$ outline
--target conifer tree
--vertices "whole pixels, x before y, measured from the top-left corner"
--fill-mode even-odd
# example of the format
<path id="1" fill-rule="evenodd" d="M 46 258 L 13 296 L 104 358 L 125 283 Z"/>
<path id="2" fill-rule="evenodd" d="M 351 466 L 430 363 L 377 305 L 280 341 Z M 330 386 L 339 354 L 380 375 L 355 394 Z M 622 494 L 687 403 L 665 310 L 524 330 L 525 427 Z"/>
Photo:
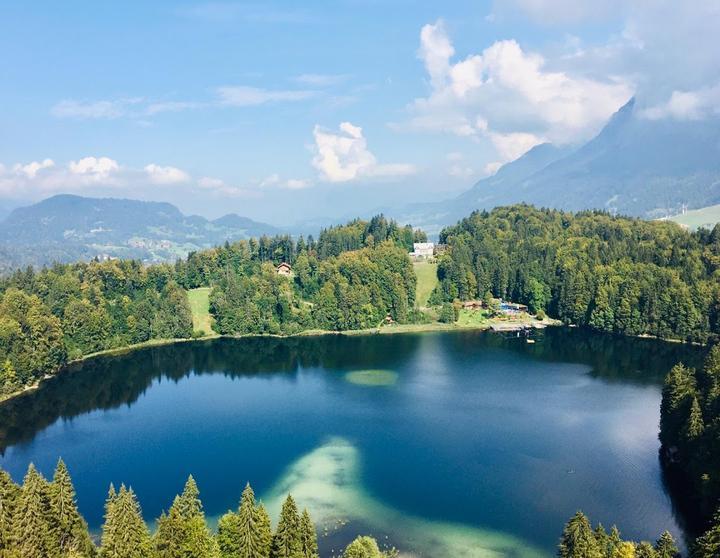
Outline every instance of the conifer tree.
<path id="1" fill-rule="evenodd" d="M 256 558 L 261 555 L 263 548 L 263 540 L 260 528 L 260 517 L 256 506 L 254 493 L 249 483 L 248 483 L 242 493 L 240 506 L 237 515 L 237 545 L 239 558 Z"/>
<path id="2" fill-rule="evenodd" d="M 697 397 L 694 396 L 690 409 L 687 422 L 685 428 L 685 435 L 688 440 L 693 440 L 701 436 L 704 430 L 704 425 L 702 413 Z"/>
<path id="3" fill-rule="evenodd" d="M 272 558 L 300 558 L 302 554 L 300 535 L 300 519 L 298 513 L 297 507 L 291 495 L 289 494 L 282 507 L 277 528 L 272 540 L 272 550 L 271 554 Z"/>
<path id="4" fill-rule="evenodd" d="M 385 558 L 379 548 L 377 542 L 374 538 L 367 536 L 359 536 L 346 547 L 342 555 L 342 558 Z"/>
<path id="5" fill-rule="evenodd" d="M 217 535 L 217 540 L 221 558 L 237 558 L 240 556 L 239 533 L 240 529 L 238 513 L 232 511 L 228 511 L 218 520 Z"/>
<path id="6" fill-rule="evenodd" d="M 115 495 L 110 493 L 106 509 L 107 514 L 102 537 L 101 558 L 153 558 L 153 552 L 148 529 L 142 517 L 141 509 L 134 492 L 122 485 L 119 492 Z"/>
<path id="7" fill-rule="evenodd" d="M 36 558 L 42 556 L 50 556 L 52 552 L 52 542 L 49 521 L 49 488 L 47 480 L 37 471 L 33 464 L 30 464 L 21 489 L 15 516 L 13 521 L 15 549 L 19 558 Z"/>
<path id="8" fill-rule="evenodd" d="M 8 473 L 0 468 L 0 556 L 5 556 L 11 549 L 13 542 L 12 536 L 13 530 L 13 518 L 20 494 L 20 487 L 16 485 Z"/>
<path id="9" fill-rule="evenodd" d="M 641 542 L 636 545 L 635 550 L 635 558 L 657 558 L 657 554 L 655 549 L 650 543 L 646 542 Z"/>
<path id="10" fill-rule="evenodd" d="M 696 541 L 692 556 L 695 558 L 717 558 L 720 554 L 720 509 L 716 514 L 713 521 L 712 527 L 700 537 Z"/>
<path id="11" fill-rule="evenodd" d="M 627 541 L 623 541 L 615 550 L 612 558 L 636 558 L 636 548 L 634 543 Z"/>
<path id="12" fill-rule="evenodd" d="M 75 490 L 65 463 L 60 459 L 55 470 L 54 477 L 49 489 L 49 500 L 51 517 L 50 524 L 53 546 L 62 555 L 66 555 L 71 549 L 81 556 L 92 556 L 94 552 L 94 546 L 89 535 L 87 525 L 77 509 Z"/>
<path id="13" fill-rule="evenodd" d="M 272 542 L 272 529 L 270 517 L 266 509 L 262 503 L 260 503 L 257 508 L 258 512 L 258 531 L 260 535 L 261 544 L 259 549 L 258 558 L 268 558 L 271 556 Z"/>
<path id="14" fill-rule="evenodd" d="M 212 558 L 218 555 L 217 545 L 206 524 L 198 489 L 194 479 L 190 476 L 181 495 L 176 497 L 167 515 L 163 514 L 159 519 L 157 531 L 154 537 L 154 544 L 158 558 Z"/>
<path id="15" fill-rule="evenodd" d="M 679 552 L 674 539 L 668 531 L 664 531 L 656 543 L 655 547 L 657 558 L 676 558 Z"/>
<path id="16" fill-rule="evenodd" d="M 319 558 L 317 539 L 317 534 L 313 523 L 310 517 L 308 510 L 304 508 L 300 521 L 300 530 L 301 550 L 303 558 Z"/>
<path id="17" fill-rule="evenodd" d="M 582 512 L 578 511 L 565 526 L 559 547 L 559 558 L 604 558 L 588 519 Z"/>

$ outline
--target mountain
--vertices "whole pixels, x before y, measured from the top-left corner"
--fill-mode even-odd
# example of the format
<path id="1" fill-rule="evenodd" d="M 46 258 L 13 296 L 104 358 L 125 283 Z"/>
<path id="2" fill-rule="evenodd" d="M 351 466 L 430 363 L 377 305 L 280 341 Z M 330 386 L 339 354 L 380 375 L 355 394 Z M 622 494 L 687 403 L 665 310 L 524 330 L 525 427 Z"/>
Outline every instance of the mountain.
<path id="1" fill-rule="evenodd" d="M 672 119 L 652 120 L 644 117 L 633 99 L 616 112 L 596 137 L 574 150 L 560 149 L 549 144 L 536 146 L 520 158 L 503 166 L 494 176 L 480 180 L 470 189 L 453 200 L 408 209 L 412 223 L 430 229 L 449 224 L 473 210 L 523 202 L 541 206 L 577 211 L 596 208 L 639 217 L 654 218 L 677 214 L 684 208 L 698 208 L 720 203 L 720 117 L 683 121 Z"/>
<path id="2" fill-rule="evenodd" d="M 239 239 L 280 233 L 275 227 L 233 214 L 212 221 L 196 215 L 186 216 L 170 203 L 104 198 L 88 198 L 72 195 L 57 195 L 30 206 L 14 209 L 0 225 L 0 268 L 4 269 L 32 264 L 38 265 L 92 258 L 129 257 L 149 262 L 172 261 L 192 251 Z"/>

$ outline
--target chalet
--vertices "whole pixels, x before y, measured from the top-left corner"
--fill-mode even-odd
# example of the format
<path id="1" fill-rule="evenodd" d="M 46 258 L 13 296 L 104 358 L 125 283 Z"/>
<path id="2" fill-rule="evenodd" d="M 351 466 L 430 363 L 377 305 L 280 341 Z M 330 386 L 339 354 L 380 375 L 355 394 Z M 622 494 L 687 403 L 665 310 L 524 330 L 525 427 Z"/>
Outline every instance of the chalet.
<path id="1" fill-rule="evenodd" d="M 276 271 L 278 275 L 288 276 L 292 274 L 292 269 L 290 265 L 286 262 L 282 262 L 281 264 L 277 266 Z"/>
<path id="2" fill-rule="evenodd" d="M 468 300 L 470 301 L 465 301 L 462 305 L 464 309 L 471 310 L 476 310 L 481 309 L 483 308 L 483 304 L 481 300 Z"/>
<path id="3" fill-rule="evenodd" d="M 503 313 L 512 315 L 516 314 L 527 313 L 529 308 L 526 305 L 504 301 L 500 302 L 500 308 Z"/>
<path id="4" fill-rule="evenodd" d="M 410 253 L 410 256 L 415 259 L 428 259 L 433 257 L 434 253 L 434 243 L 430 242 L 426 242 L 422 243 L 413 243 L 413 252 Z"/>

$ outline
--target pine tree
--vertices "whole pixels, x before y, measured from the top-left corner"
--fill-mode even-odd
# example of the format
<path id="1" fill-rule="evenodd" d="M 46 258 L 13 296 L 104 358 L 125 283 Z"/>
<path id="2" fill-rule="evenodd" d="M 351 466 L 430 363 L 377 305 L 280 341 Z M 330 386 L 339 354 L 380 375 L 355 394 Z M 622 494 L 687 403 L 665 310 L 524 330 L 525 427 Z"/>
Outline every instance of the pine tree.
<path id="1" fill-rule="evenodd" d="M 94 546 L 89 535 L 87 525 L 77 509 L 75 490 L 68 471 L 62 459 L 59 459 L 49 491 L 49 498 L 51 517 L 50 524 L 53 544 L 62 556 L 72 550 L 81 556 L 92 556 L 94 552 Z"/>
<path id="2" fill-rule="evenodd" d="M 20 558 L 33 558 L 49 556 L 52 554 L 52 542 L 49 521 L 49 486 L 47 481 L 36 469 L 33 464 L 30 464 L 22 486 L 13 522 L 15 547 L 17 554 Z"/>
<path id="3" fill-rule="evenodd" d="M 300 521 L 300 530 L 301 550 L 303 558 L 319 558 L 317 539 L 317 534 L 307 509 L 304 509 Z"/>
<path id="4" fill-rule="evenodd" d="M 633 542 L 623 541 L 615 550 L 612 558 L 636 558 L 636 548 Z"/>
<path id="5" fill-rule="evenodd" d="M 578 511 L 565 526 L 559 547 L 559 558 L 603 558 L 603 556 L 588 519 L 582 512 Z"/>
<path id="6" fill-rule="evenodd" d="M 266 509 L 262 503 L 260 503 L 257 508 L 258 514 L 258 530 L 260 537 L 261 543 L 258 554 L 258 558 L 268 558 L 271 556 L 272 544 L 272 529 L 270 517 Z"/>
<path id="7" fill-rule="evenodd" d="M 651 544 L 647 542 L 642 542 L 637 544 L 635 550 L 635 554 L 636 558 L 657 558 L 657 552 Z"/>
<path id="8" fill-rule="evenodd" d="M 218 555 L 216 543 L 206 524 L 198 489 L 194 479 L 190 476 L 181 495 L 176 497 L 167 515 L 163 514 L 158 521 L 158 528 L 153 540 L 158 558 L 212 558 Z"/>
<path id="9" fill-rule="evenodd" d="M 300 536 L 300 519 L 298 513 L 297 507 L 291 495 L 289 494 L 282 507 L 278 524 L 275 534 L 272 540 L 272 550 L 271 554 L 272 558 L 300 558 L 302 554 Z"/>
<path id="10" fill-rule="evenodd" d="M 110 493 L 106 507 L 106 520 L 103 527 L 102 544 L 100 554 L 101 558 L 148 558 L 153 556 L 149 531 L 142 517 L 141 509 L 134 492 L 122 485 L 117 495 Z"/>
<path id="11" fill-rule="evenodd" d="M 702 413 L 697 397 L 694 396 L 690 409 L 687 422 L 685 426 L 685 437 L 689 440 L 693 440 L 701 436 L 704 430 L 704 425 Z"/>
<path id="12" fill-rule="evenodd" d="M 5 556 L 9 551 L 13 543 L 12 532 L 13 534 L 13 519 L 20 495 L 20 487 L 15 484 L 8 473 L 0 468 L 0 556 Z"/>
<path id="13" fill-rule="evenodd" d="M 716 514 L 713 521 L 712 527 L 700 537 L 696 541 L 693 551 L 692 558 L 717 558 L 720 554 L 720 509 Z"/>
<path id="14" fill-rule="evenodd" d="M 238 513 L 229 511 L 218 520 L 217 537 L 218 545 L 221 558 L 238 558 L 240 555 L 239 535 L 240 527 Z"/>
<path id="15" fill-rule="evenodd" d="M 174 504 L 178 509 L 181 516 L 188 519 L 203 514 L 201 501 L 199 495 L 199 490 L 193 477 L 190 475 L 187 480 L 182 493 Z"/>
<path id="16" fill-rule="evenodd" d="M 676 558 L 679 552 L 674 539 L 668 531 L 664 531 L 658 540 L 655 545 L 655 547 L 657 558 Z"/>

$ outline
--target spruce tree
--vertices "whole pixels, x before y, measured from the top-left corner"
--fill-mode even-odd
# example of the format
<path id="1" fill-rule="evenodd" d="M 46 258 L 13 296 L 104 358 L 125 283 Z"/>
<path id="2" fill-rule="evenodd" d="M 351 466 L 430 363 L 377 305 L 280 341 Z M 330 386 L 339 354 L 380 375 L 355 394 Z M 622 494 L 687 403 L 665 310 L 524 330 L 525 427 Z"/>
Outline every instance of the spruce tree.
<path id="1" fill-rule="evenodd" d="M 704 425 L 702 413 L 697 397 L 693 397 L 687 421 L 685 428 L 685 437 L 689 440 L 694 440 L 701 436 L 704 430 Z"/>
<path id="2" fill-rule="evenodd" d="M 366 536 L 360 536 L 351 542 L 345 549 L 342 555 L 342 558 L 385 558 L 379 548 L 377 542 L 374 538 Z"/>
<path id="3" fill-rule="evenodd" d="M 300 519 L 298 513 L 297 507 L 291 495 L 289 494 L 282 507 L 277 528 L 272 540 L 272 550 L 271 554 L 272 558 L 300 558 L 302 554 L 300 535 Z"/>
<path id="4" fill-rule="evenodd" d="M 237 558 L 240 556 L 239 533 L 240 529 L 238 513 L 232 511 L 228 511 L 218 520 L 217 535 L 218 546 L 221 558 Z"/>
<path id="5" fill-rule="evenodd" d="M 238 554 L 239 558 L 255 558 L 260 555 L 263 545 L 262 535 L 259 529 L 259 520 L 258 511 L 255 502 L 254 492 L 248 482 L 242 494 L 238 515 Z"/>
<path id="6" fill-rule="evenodd" d="M 716 514 L 713 521 L 712 527 L 700 537 L 696 541 L 693 551 L 692 558 L 717 558 L 720 554 L 720 509 Z"/>
<path id="7" fill-rule="evenodd" d="M 22 486 L 13 523 L 15 550 L 19 558 L 35 558 L 53 555 L 53 548 L 49 522 L 49 486 L 47 481 L 36 469 L 33 464 L 30 464 Z"/>
<path id="8" fill-rule="evenodd" d="M 559 547 L 559 558 L 603 558 L 603 554 L 596 539 L 588 519 L 582 512 L 578 511 L 565 526 Z"/>
<path id="9" fill-rule="evenodd" d="M 301 550 L 303 558 L 319 558 L 317 539 L 317 534 L 309 513 L 307 509 L 304 509 L 300 521 L 300 530 Z"/>
<path id="10" fill-rule="evenodd" d="M 636 558 L 636 548 L 633 542 L 624 541 L 616 548 L 612 558 Z"/>
<path id="11" fill-rule="evenodd" d="M 103 527 L 102 544 L 100 554 L 101 558 L 148 558 L 153 556 L 153 552 L 148 529 L 142 517 L 141 509 L 134 492 L 122 485 L 119 492 L 115 494 L 111 490 L 106 507 L 106 520 Z"/>
<path id="12" fill-rule="evenodd" d="M 217 545 L 206 524 L 198 489 L 194 479 L 190 476 L 181 495 L 176 497 L 167 515 L 163 514 L 158 521 L 158 527 L 153 540 L 158 558 L 212 558 L 218 555 Z"/>
<path id="13" fill-rule="evenodd" d="M 657 552 L 651 544 L 647 542 L 641 542 L 636 545 L 635 550 L 635 558 L 657 558 Z"/>
<path id="14" fill-rule="evenodd" d="M 664 531 L 656 543 L 655 547 L 657 558 L 676 558 L 679 552 L 674 539 L 668 531 Z"/>
<path id="15" fill-rule="evenodd" d="M 260 503 L 257 508 L 258 514 L 258 531 L 260 536 L 261 544 L 259 549 L 258 558 L 268 558 L 271 556 L 272 544 L 272 529 L 270 517 L 266 509 L 262 503 Z"/>
<path id="16" fill-rule="evenodd" d="M 68 471 L 62 459 L 60 459 L 55 470 L 54 477 L 49 489 L 49 499 L 51 516 L 50 523 L 53 545 L 62 556 L 72 550 L 81 556 L 94 556 L 94 546 L 89 535 L 87 525 L 77 509 L 75 490 Z"/>
<path id="17" fill-rule="evenodd" d="M 8 473 L 0 468 L 0 556 L 4 556 L 8 554 L 13 544 L 13 519 L 20 495 L 20 487 L 16 485 Z"/>

